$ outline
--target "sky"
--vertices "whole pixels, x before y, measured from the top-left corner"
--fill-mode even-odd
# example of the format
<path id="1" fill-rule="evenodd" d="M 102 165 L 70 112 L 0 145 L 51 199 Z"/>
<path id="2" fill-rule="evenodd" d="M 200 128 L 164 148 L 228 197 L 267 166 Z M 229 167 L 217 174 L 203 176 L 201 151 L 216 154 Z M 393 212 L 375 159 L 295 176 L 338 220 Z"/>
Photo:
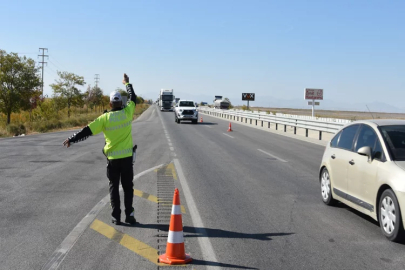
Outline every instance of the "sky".
<path id="1" fill-rule="evenodd" d="M 405 112 L 405 0 L 380 1 L 366 0 L 313 1 L 229 0 L 207 0 L 57 1 L 0 0 L 1 13 L 0 20 L 0 49 L 25 55 L 39 62 L 39 48 L 48 48 L 44 76 L 45 94 L 52 96 L 52 90 L 49 86 L 58 77 L 56 71 L 68 71 L 84 77 L 87 84 L 94 85 L 95 73 L 100 75 L 99 85 L 107 95 L 121 85 L 123 72 L 128 74 L 137 94 L 149 99 L 157 99 L 160 88 L 173 89 L 178 98 L 193 98 L 197 102 L 203 101 L 212 102 L 215 95 L 222 95 L 230 98 L 233 104 L 243 104 L 240 93 L 251 92 L 256 94 L 256 101 L 250 105 L 277 107 L 281 103 L 288 107 L 289 102 L 307 107 L 304 95 L 304 88 L 324 88 L 324 101 L 320 104 L 327 104 L 331 108 L 349 104 L 353 107 L 369 104 L 390 110 L 390 106 Z"/>

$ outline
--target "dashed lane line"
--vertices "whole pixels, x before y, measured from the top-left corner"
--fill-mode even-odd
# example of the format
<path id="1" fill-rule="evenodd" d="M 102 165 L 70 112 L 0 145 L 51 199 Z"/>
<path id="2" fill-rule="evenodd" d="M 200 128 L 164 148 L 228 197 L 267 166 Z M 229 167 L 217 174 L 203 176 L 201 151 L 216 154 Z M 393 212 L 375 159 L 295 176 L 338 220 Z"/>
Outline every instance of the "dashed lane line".
<path id="1" fill-rule="evenodd" d="M 276 156 L 272 154 L 267 152 L 260 149 L 256 149 L 259 151 L 276 159 L 282 162 L 287 162 L 287 161 Z"/>
<path id="2" fill-rule="evenodd" d="M 222 133 L 222 134 L 231 138 L 235 138 L 234 137 L 228 134 L 224 133 Z"/>
<path id="3" fill-rule="evenodd" d="M 69 234 L 62 242 L 59 246 L 53 253 L 48 260 L 41 269 L 44 270 L 57 269 L 68 253 L 83 233 L 94 220 L 98 214 L 105 206 L 110 200 L 110 196 L 108 193 L 101 201 L 97 203 L 89 213 L 81 220 Z M 150 172 L 158 169 L 164 166 L 164 163 L 144 171 L 134 176 L 134 180 L 135 180 L 146 174 Z"/>

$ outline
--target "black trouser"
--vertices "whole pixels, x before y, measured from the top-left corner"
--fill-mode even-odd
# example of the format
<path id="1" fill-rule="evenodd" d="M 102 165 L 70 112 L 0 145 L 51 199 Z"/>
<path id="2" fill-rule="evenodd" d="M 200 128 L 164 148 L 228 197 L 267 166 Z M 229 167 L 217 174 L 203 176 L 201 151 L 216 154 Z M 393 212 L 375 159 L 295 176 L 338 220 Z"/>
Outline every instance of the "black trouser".
<path id="1" fill-rule="evenodd" d="M 108 160 L 107 167 L 107 176 L 110 182 L 109 183 L 110 199 L 112 210 L 112 216 L 120 221 L 121 212 L 120 205 L 119 186 L 120 178 L 124 193 L 124 197 L 125 213 L 128 217 L 132 212 L 134 210 L 132 206 L 133 200 L 133 171 L 132 156 L 130 157 L 120 159 Z"/>

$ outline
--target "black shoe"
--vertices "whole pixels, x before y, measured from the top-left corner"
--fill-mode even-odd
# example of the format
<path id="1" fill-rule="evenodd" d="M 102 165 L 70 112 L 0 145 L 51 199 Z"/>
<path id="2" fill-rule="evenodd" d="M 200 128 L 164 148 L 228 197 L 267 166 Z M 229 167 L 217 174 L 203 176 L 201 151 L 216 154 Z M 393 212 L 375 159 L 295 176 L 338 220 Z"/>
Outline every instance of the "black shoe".
<path id="1" fill-rule="evenodd" d="M 116 224 L 117 225 L 121 225 L 121 223 L 120 219 L 117 219 L 113 217 L 112 219 L 112 223 Z"/>
<path id="2" fill-rule="evenodd" d="M 131 224 L 132 225 L 136 224 L 136 218 L 135 220 L 134 216 L 128 216 L 127 218 L 126 216 L 125 222 Z"/>

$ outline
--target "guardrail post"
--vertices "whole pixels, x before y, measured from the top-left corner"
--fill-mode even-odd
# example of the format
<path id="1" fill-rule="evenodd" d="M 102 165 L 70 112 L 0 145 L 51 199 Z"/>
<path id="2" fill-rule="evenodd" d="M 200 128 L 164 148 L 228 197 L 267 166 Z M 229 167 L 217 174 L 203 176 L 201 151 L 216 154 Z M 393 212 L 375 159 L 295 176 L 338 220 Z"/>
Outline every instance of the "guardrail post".
<path id="1" fill-rule="evenodd" d="M 261 126 L 262 127 L 263 127 L 263 123 L 264 121 L 262 119 Z"/>
<path id="2" fill-rule="evenodd" d="M 278 130 L 278 123 L 276 123 L 276 130 Z"/>
<path id="3" fill-rule="evenodd" d="M 306 129 L 306 137 L 308 137 L 308 129 Z"/>
<path id="4" fill-rule="evenodd" d="M 284 125 L 284 132 L 286 132 L 287 126 L 288 125 Z"/>
<path id="5" fill-rule="evenodd" d="M 245 116 L 245 123 L 247 123 L 247 118 Z"/>
<path id="6" fill-rule="evenodd" d="M 319 140 L 322 140 L 322 131 L 319 131 Z"/>
<path id="7" fill-rule="evenodd" d="M 296 127 L 294 127 L 294 133 L 296 136 Z"/>
<path id="8" fill-rule="evenodd" d="M 258 120 L 255 120 L 255 124 L 257 127 L 257 124 Z"/>
<path id="9" fill-rule="evenodd" d="M 268 122 L 268 127 L 270 130 L 270 122 Z"/>

